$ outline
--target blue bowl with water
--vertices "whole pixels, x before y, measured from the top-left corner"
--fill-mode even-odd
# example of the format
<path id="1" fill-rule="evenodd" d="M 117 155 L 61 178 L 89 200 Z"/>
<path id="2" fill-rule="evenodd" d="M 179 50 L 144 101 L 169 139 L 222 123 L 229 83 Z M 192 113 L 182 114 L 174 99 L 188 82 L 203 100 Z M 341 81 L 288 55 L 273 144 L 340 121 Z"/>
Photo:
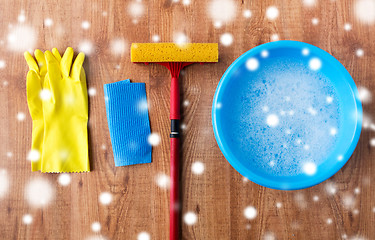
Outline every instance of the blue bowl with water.
<path id="1" fill-rule="evenodd" d="M 223 154 L 228 161 L 237 171 L 250 180 L 260 185 L 274 189 L 289 190 L 303 189 L 317 184 L 329 178 L 342 168 L 352 154 L 360 138 L 362 119 L 362 108 L 357 88 L 351 76 L 342 64 L 327 52 L 310 44 L 294 41 L 278 41 L 264 44 L 251 49 L 234 61 L 224 74 L 219 83 L 215 93 L 212 109 L 212 122 L 216 140 Z"/>

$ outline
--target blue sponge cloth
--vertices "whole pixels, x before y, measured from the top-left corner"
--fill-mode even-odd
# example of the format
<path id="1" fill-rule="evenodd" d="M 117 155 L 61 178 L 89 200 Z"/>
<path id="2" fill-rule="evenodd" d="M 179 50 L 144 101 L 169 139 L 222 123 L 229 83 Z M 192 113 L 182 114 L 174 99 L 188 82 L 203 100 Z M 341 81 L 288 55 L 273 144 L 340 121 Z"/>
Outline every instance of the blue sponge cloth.
<path id="1" fill-rule="evenodd" d="M 130 79 L 108 84 L 104 84 L 104 90 L 106 111 L 112 146 L 114 156 L 115 166 L 122 166 L 145 163 L 151 163 L 151 153 L 152 147 L 147 141 L 150 134 L 150 128 L 146 95 L 145 87 L 145 83 L 131 83 Z"/>

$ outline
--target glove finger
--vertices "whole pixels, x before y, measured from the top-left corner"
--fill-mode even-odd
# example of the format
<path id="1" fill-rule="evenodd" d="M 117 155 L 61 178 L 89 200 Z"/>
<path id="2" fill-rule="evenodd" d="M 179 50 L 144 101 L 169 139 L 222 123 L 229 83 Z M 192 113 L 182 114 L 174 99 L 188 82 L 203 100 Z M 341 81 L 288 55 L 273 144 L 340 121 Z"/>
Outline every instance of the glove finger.
<path id="1" fill-rule="evenodd" d="M 27 101 L 29 108 L 30 114 L 33 120 L 40 118 L 42 118 L 42 101 L 40 97 L 40 94 L 42 89 L 42 85 L 40 77 L 34 70 L 30 70 L 27 75 L 26 89 L 27 93 Z"/>
<path id="2" fill-rule="evenodd" d="M 37 73 L 39 73 L 39 69 L 38 65 L 35 60 L 32 56 L 27 50 L 25 53 L 24 51 L 24 56 L 29 68 L 29 70 L 33 70 Z"/>
<path id="3" fill-rule="evenodd" d="M 52 52 L 58 62 L 61 62 L 61 56 L 58 50 L 56 49 L 58 48 L 54 48 L 53 47 Z"/>
<path id="4" fill-rule="evenodd" d="M 51 52 L 47 50 L 45 53 L 45 56 L 47 64 L 47 74 L 44 82 L 44 86 L 45 88 L 50 90 L 51 91 L 53 100 L 55 100 L 54 97 L 57 94 L 58 88 L 57 86 L 61 80 L 60 66 L 57 60 Z"/>
<path id="5" fill-rule="evenodd" d="M 72 68 L 71 77 L 76 81 L 80 81 L 81 70 L 83 69 L 83 64 L 85 57 L 84 53 L 80 52 L 82 53 L 79 53 L 74 62 Z"/>
<path id="6" fill-rule="evenodd" d="M 47 71 L 47 68 L 45 59 L 44 54 L 41 50 L 37 49 L 36 49 L 34 53 L 36 59 L 40 70 L 40 74 L 43 78 L 44 77 Z"/>
<path id="7" fill-rule="evenodd" d="M 64 76 L 69 76 L 70 74 L 70 73 L 72 62 L 74 52 L 72 48 L 70 47 L 68 47 L 65 52 L 62 58 L 61 63 L 61 70 Z"/>

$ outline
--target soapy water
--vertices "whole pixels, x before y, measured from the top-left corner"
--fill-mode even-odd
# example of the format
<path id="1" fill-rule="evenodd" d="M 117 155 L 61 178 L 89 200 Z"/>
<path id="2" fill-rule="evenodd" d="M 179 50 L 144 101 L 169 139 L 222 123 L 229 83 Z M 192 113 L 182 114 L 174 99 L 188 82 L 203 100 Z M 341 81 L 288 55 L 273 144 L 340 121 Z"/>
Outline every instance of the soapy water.
<path id="1" fill-rule="evenodd" d="M 241 162 L 254 171 L 260 171 L 267 175 L 280 176 L 293 176 L 301 174 L 308 176 L 315 175 L 319 170 L 319 166 L 327 157 L 334 147 L 340 133 L 340 109 L 338 97 L 328 78 L 314 68 L 309 67 L 309 57 L 306 57 L 307 61 L 298 61 L 294 59 L 289 59 L 275 57 L 267 63 L 261 62 L 265 60 L 260 56 L 256 58 L 259 60 L 259 69 L 247 69 L 241 72 L 241 78 L 230 81 L 241 86 L 236 88 L 239 92 L 231 97 L 231 109 L 228 113 L 238 117 L 231 118 L 227 123 L 230 127 L 230 135 L 234 142 L 239 143 L 238 150 L 242 152 Z M 242 158 L 247 155 L 247 159 Z"/>

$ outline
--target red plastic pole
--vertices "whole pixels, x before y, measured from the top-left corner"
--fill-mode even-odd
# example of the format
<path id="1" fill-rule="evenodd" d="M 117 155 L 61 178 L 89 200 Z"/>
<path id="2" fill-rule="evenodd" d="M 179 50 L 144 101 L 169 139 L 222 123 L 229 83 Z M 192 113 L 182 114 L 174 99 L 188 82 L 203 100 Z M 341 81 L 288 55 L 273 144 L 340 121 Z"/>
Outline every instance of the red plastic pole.
<path id="1" fill-rule="evenodd" d="M 179 186 L 178 176 L 179 168 L 179 131 L 180 109 L 180 97 L 178 79 L 177 77 L 172 77 L 171 83 L 170 104 L 171 133 L 170 146 L 170 196 L 170 240 L 177 240 L 179 235 L 179 226 L 178 228 L 179 220 L 179 190 L 178 186 Z"/>

